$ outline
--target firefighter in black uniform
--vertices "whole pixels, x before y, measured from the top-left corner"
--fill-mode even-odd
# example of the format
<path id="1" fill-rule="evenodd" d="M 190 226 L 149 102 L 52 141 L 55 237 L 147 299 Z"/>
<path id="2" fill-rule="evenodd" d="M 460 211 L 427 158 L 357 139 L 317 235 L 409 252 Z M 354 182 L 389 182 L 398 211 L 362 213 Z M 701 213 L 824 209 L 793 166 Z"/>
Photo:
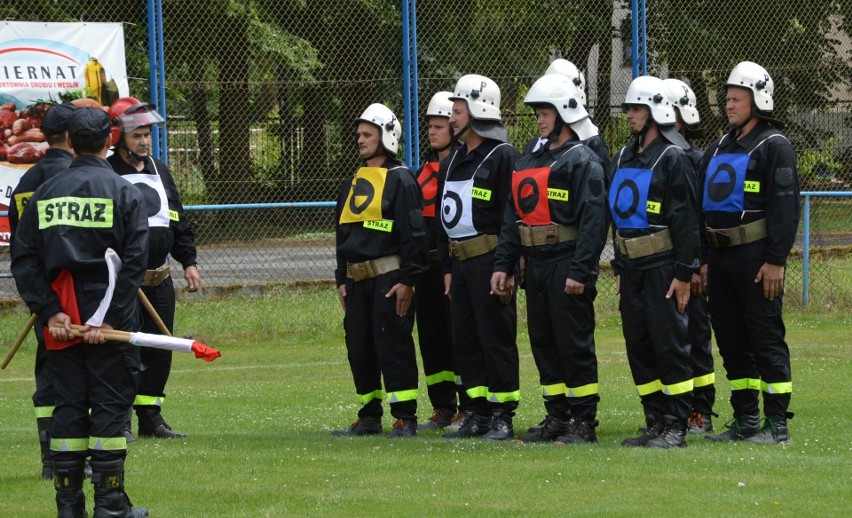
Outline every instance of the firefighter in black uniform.
<path id="1" fill-rule="evenodd" d="M 345 312 L 344 320 L 345 340 L 357 395 L 362 407 L 355 422 L 347 429 L 332 431 L 333 436 L 372 435 L 382 433 L 382 379 L 395 423 L 387 438 L 415 437 L 417 429 L 416 415 L 418 391 L 418 372 L 412 331 L 414 323 L 413 288 L 419 276 L 426 271 L 428 240 L 423 218 L 421 193 L 414 176 L 396 156 L 401 130 L 399 121 L 387 106 L 377 103 L 369 106 L 357 120 L 357 141 L 362 167 L 342 184 L 336 207 L 338 223 L 336 231 L 337 254 L 336 283 L 341 304 Z"/>
<path id="2" fill-rule="evenodd" d="M 692 274 L 690 285 L 690 300 L 687 308 L 688 316 L 688 330 L 690 338 L 693 370 L 693 409 L 689 417 L 688 433 L 708 433 L 713 431 L 712 416 L 716 415 L 713 410 L 715 399 L 715 375 L 712 351 L 711 329 L 706 292 L 703 288 L 699 270 Z M 681 80 L 670 78 L 663 81 L 666 88 L 667 97 L 674 107 L 676 116 L 676 127 L 689 145 L 685 150 L 694 174 L 689 179 L 694 180 L 692 192 L 694 192 L 693 206 L 700 219 L 701 204 L 697 177 L 704 152 L 693 145 L 687 137 L 691 134 L 696 135 L 700 133 L 700 118 L 695 94 L 689 86 Z M 701 258 L 705 257 L 702 251 Z"/>
<path id="3" fill-rule="evenodd" d="M 584 75 L 575 64 L 559 57 L 551 62 L 543 75 L 558 74 L 567 77 L 578 88 L 581 101 L 584 108 L 588 111 L 588 106 L 586 92 L 586 83 Z M 605 142 L 595 128 L 594 134 L 580 141 L 588 147 L 599 157 L 603 164 L 605 170 L 609 167 L 610 157 L 610 152 Z M 524 155 L 529 155 L 541 148 L 547 141 L 547 137 L 535 136 L 529 140 L 524 150 Z M 589 117 L 586 124 L 594 126 L 591 117 Z"/>
<path id="4" fill-rule="evenodd" d="M 500 119 L 500 90 L 491 79 L 478 75 L 465 75 L 459 79 L 453 91 L 453 111 L 449 121 L 455 134 L 465 144 L 457 147 L 443 163 L 439 177 L 441 181 L 441 209 L 442 226 L 439 232 L 439 248 L 444 264 L 445 280 L 451 299 L 451 317 L 453 344 L 457 368 L 470 401 L 470 412 L 456 431 L 445 434 L 444 438 L 460 438 L 478 436 L 491 440 L 504 440 L 514 436 L 512 420 L 519 401 L 519 363 L 516 339 L 516 301 L 511 277 L 503 294 L 492 293 L 490 284 L 494 263 L 494 254 L 503 221 L 503 212 L 509 196 L 511 173 L 519 152 L 508 143 L 508 134 Z"/>
<path id="5" fill-rule="evenodd" d="M 106 341 L 101 330 L 118 329 L 137 332 L 141 323 L 136 293 L 145 271 L 148 230 L 142 196 L 132 185 L 116 176 L 105 159 L 110 145 L 110 120 L 102 109 L 82 108 L 73 112 L 68 137 L 76 155 L 67 170 L 39 187 L 26 205 L 14 236 L 11 268 L 20 294 L 30 310 L 40 316 L 39 324 L 48 326 L 45 336 L 48 353 L 48 367 L 56 395 L 51 435 L 56 502 L 60 517 L 85 516 L 85 496 L 82 488 L 85 458 L 90 455 L 96 518 L 148 516 L 144 509 L 133 509 L 124 490 L 124 468 L 127 442 L 121 430 L 136 391 L 140 367 L 138 347 L 127 343 Z M 108 257 L 116 255 L 121 262 L 112 299 L 106 301 L 101 322 L 96 313 L 109 286 Z M 88 322 L 93 315 L 95 320 L 82 328 L 84 344 L 72 341 L 71 324 Z"/>
<path id="6" fill-rule="evenodd" d="M 567 78 L 577 87 L 582 105 L 586 109 L 588 108 L 586 92 L 586 83 L 584 74 L 574 63 L 561 58 L 552 61 L 543 75 L 559 74 Z M 590 116 L 582 122 L 589 129 L 584 133 L 590 136 L 586 138 L 581 138 L 581 142 L 593 151 L 603 164 L 604 171 L 608 170 L 610 162 L 610 153 L 606 143 L 600 135 Z M 530 155 L 543 147 L 547 141 L 547 136 L 538 135 L 529 140 L 524 150 L 524 155 Z M 521 288 L 525 288 L 525 257 L 522 253 L 519 262 L 519 283 Z M 528 428 L 528 434 L 539 434 L 542 428 L 549 420 L 547 415 L 539 424 Z"/>
<path id="7" fill-rule="evenodd" d="M 795 239 L 800 213 L 796 152 L 779 130 L 784 128 L 773 116 L 773 81 L 765 69 L 756 63 L 745 61 L 734 67 L 727 80 L 726 111 L 731 131 L 712 144 L 705 153 L 701 177 L 703 181 L 703 211 L 709 249 L 705 274 L 713 329 L 731 388 L 731 403 L 735 417 L 726 432 L 704 438 L 714 441 L 746 440 L 759 443 L 783 443 L 790 440 L 787 419 L 793 416 L 788 410 L 792 389 L 790 357 L 782 314 L 783 285 L 786 261 Z M 759 395 L 762 391 L 765 422 L 759 427 Z"/>
<path id="8" fill-rule="evenodd" d="M 686 429 L 692 406 L 691 398 L 693 381 L 686 309 L 689 298 L 692 272 L 698 267 L 699 243 L 696 212 L 692 206 L 689 159 L 682 149 L 689 146 L 675 129 L 675 111 L 665 96 L 662 79 L 641 75 L 630 83 L 623 106 L 633 141 L 614 156 L 608 177 L 610 183 L 608 200 L 614 226 L 615 256 L 613 267 L 620 296 L 619 304 L 629 364 L 643 406 L 647 427 L 642 436 L 624 440 L 623 445 L 665 448 L 686 446 Z"/>
<path id="9" fill-rule="evenodd" d="M 150 156 L 151 126 L 163 124 L 164 120 L 150 105 L 132 97 L 117 99 L 110 108 L 114 154 L 107 159 L 118 174 L 135 185 L 143 193 L 148 217 L 149 233 L 149 254 L 146 274 L 143 280 L 141 289 L 169 332 L 174 333 L 175 291 L 168 262 L 169 254 L 183 266 L 188 292 L 198 291 L 201 281 L 197 265 L 194 232 L 185 215 L 178 190 L 170 170 L 165 163 Z M 138 433 L 140 437 L 183 438 L 186 434 L 173 431 L 162 415 L 161 411 L 172 361 L 172 351 L 152 348 L 143 348 L 140 354 L 144 368 L 134 406 L 138 419 Z M 144 311 L 142 331 L 148 333 L 163 334 L 152 315 Z M 132 442 L 133 437 L 128 424 L 125 434 Z"/>
<path id="10" fill-rule="evenodd" d="M 491 282 L 492 291 L 503 295 L 508 277 L 522 252 L 526 258 L 527 315 L 531 348 L 539 373 L 547 416 L 538 430 L 521 436 L 522 441 L 558 441 L 566 443 L 596 442 L 598 391 L 598 373 L 594 339 L 594 303 L 599 262 L 607 234 L 607 214 L 604 169 L 599 159 L 582 141 L 591 137 L 596 128 L 590 123 L 577 86 L 563 75 L 551 74 L 540 78 L 531 87 L 523 103 L 534 108 L 541 134 L 548 142 L 536 152 L 522 156 L 516 163 L 512 178 L 511 198 L 507 204 Z"/>
<path id="11" fill-rule="evenodd" d="M 69 103 L 52 106 L 45 115 L 40 128 L 49 147 L 42 158 L 21 177 L 12 195 L 8 213 L 11 232 L 15 232 L 20 215 L 31 196 L 38 186 L 67 169 L 73 158 L 73 151 L 68 143 L 67 134 L 70 118 L 75 106 Z M 55 400 L 55 395 L 46 365 L 47 357 L 42 326 L 35 326 L 34 330 L 37 340 L 35 363 L 35 375 L 36 389 L 33 396 L 41 454 L 43 480 L 52 480 L 53 476 L 50 454 L 50 429 Z"/>
<path id="12" fill-rule="evenodd" d="M 429 237 L 429 271 L 420 276 L 415 287 L 416 319 L 420 349 L 429 398 L 434 412 L 428 421 L 418 425 L 418 431 L 443 429 L 453 424 L 466 410 L 467 397 L 463 390 L 456 372 L 450 332 L 450 302 L 445 292 L 442 269 L 437 247 L 437 230 L 438 180 L 439 162 L 448 156 L 454 141 L 449 119 L 452 108 L 451 92 L 442 91 L 433 95 L 426 112 L 430 150 L 423 165 L 416 176 L 423 196 L 423 215 Z"/>

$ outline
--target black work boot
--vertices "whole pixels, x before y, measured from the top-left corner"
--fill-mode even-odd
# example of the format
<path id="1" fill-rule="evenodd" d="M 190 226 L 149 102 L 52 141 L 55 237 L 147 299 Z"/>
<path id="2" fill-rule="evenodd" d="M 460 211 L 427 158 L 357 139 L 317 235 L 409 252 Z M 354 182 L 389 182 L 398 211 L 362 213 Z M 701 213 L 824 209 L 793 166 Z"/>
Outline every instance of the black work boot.
<path id="1" fill-rule="evenodd" d="M 451 409 L 446 409 L 436 408 L 428 421 L 417 425 L 417 431 L 432 431 L 446 428 L 448 426 L 452 423 L 455 411 Z"/>
<path id="2" fill-rule="evenodd" d="M 595 429 L 599 426 L 599 420 L 593 420 L 574 418 L 572 422 L 571 426 L 566 434 L 561 436 L 555 440 L 559 443 L 570 444 L 597 443 L 596 433 Z"/>
<path id="3" fill-rule="evenodd" d="M 42 467 L 41 476 L 42 480 L 53 480 L 52 456 L 50 448 L 50 429 L 52 422 L 52 418 L 37 418 L 37 426 L 39 437 Z"/>
<path id="4" fill-rule="evenodd" d="M 52 470 L 54 474 L 54 485 L 56 492 L 56 501 L 59 518 L 88 518 L 85 508 L 85 495 L 83 491 L 84 470 L 84 457 L 71 460 L 55 461 Z"/>
<path id="5" fill-rule="evenodd" d="M 504 410 L 495 410 L 491 419 L 490 428 L 482 437 L 485 440 L 506 440 L 514 437 L 512 418 L 511 413 Z"/>
<path id="6" fill-rule="evenodd" d="M 759 415 L 744 415 L 740 416 L 736 416 L 730 421 L 726 425 L 727 430 L 719 434 L 711 435 L 705 435 L 704 439 L 713 442 L 724 442 L 741 441 L 753 436 L 758 432 L 759 420 Z"/>
<path id="7" fill-rule="evenodd" d="M 159 407 L 136 407 L 138 419 L 138 435 L 140 438 L 145 437 L 153 437 L 167 439 L 187 438 L 187 434 L 174 431 L 161 415 Z"/>
<path id="8" fill-rule="evenodd" d="M 490 416 L 479 415 L 474 413 L 470 413 L 465 417 L 457 431 L 444 434 L 442 437 L 446 439 L 466 438 L 471 437 L 482 436 L 488 432 L 490 428 L 491 418 Z"/>
<path id="9" fill-rule="evenodd" d="M 348 429 L 336 429 L 331 432 L 331 436 L 352 436 L 375 435 L 382 433 L 381 417 L 364 417 L 362 418 L 358 418 Z"/>
<path id="10" fill-rule="evenodd" d="M 416 419 L 398 419 L 394 424 L 390 432 L 386 434 L 386 438 L 407 438 L 416 436 L 417 432 L 417 426 Z"/>
<path id="11" fill-rule="evenodd" d="M 526 442 L 547 442 L 556 440 L 560 436 L 566 435 L 569 431 L 572 421 L 569 419 L 565 420 L 554 416 L 548 415 L 541 425 L 528 428 L 529 433 L 523 434 L 519 436 L 519 440 Z"/>
<path id="12" fill-rule="evenodd" d="M 622 441 L 622 446 L 635 447 L 644 447 L 648 441 L 657 437 L 663 430 L 664 424 L 662 420 L 652 415 L 648 415 L 646 418 L 646 426 L 645 430 L 641 436 L 632 438 L 628 438 Z"/>
<path id="13" fill-rule="evenodd" d="M 766 416 L 763 425 L 757 433 L 749 437 L 745 438 L 745 440 L 752 443 L 771 444 L 783 444 L 792 442 L 785 417 L 774 417 Z"/>
<path id="14" fill-rule="evenodd" d="M 134 508 L 124 489 L 124 458 L 110 461 L 92 460 L 91 463 L 93 472 L 92 481 L 95 490 L 94 499 L 95 505 L 93 518 L 140 518 L 148 516 L 148 511 L 143 508 Z"/>
<path id="15" fill-rule="evenodd" d="M 650 448 L 655 448 L 666 449 L 678 447 L 686 447 L 686 423 L 681 421 L 677 417 L 669 415 L 664 415 L 664 428 L 657 437 L 649 439 L 644 446 Z"/>
<path id="16" fill-rule="evenodd" d="M 545 418 L 536 425 L 528 427 L 527 432 L 530 434 L 536 434 L 540 432 L 540 431 L 547 426 L 549 419 L 553 419 L 548 413 Z"/>

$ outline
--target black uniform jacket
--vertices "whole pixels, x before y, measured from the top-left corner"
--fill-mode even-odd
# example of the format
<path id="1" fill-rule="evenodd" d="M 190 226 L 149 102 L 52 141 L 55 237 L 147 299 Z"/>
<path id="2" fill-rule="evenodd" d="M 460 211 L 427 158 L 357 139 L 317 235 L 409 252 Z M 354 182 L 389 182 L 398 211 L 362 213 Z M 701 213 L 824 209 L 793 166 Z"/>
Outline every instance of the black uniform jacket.
<path id="1" fill-rule="evenodd" d="M 14 233 L 22 211 L 33 193 L 41 184 L 67 169 L 73 158 L 73 154 L 63 149 L 48 148 L 44 156 L 21 177 L 12 195 L 9 206 L 8 215 L 11 231 Z"/>
<path id="2" fill-rule="evenodd" d="M 515 172 L 553 165 L 547 183 L 548 188 L 560 192 L 567 192 L 567 199 L 548 196 L 548 205 L 552 223 L 578 227 L 578 239 L 560 243 L 530 247 L 522 247 L 518 228 L 519 217 L 514 200 L 518 193 L 513 192 L 505 207 L 504 220 L 496 253 L 494 271 L 513 273 L 514 266 L 522 252 L 531 261 L 544 261 L 557 260 L 572 254 L 568 276 L 575 281 L 586 284 L 592 280 L 593 272 L 597 271 L 598 263 L 607 235 L 607 211 L 604 168 L 593 150 L 574 139 L 553 150 L 543 147 L 534 153 L 522 156 L 515 164 Z"/>
<path id="3" fill-rule="evenodd" d="M 32 312 L 39 314 L 42 322 L 63 309 L 50 285 L 62 269 L 69 270 L 74 280 L 81 320 L 85 322 L 96 310 L 106 291 L 108 272 L 104 256 L 108 247 L 116 251 L 122 262 L 112 300 L 104 320 L 116 329 L 137 330 L 140 322 L 136 303 L 138 287 L 144 275 L 148 251 L 148 226 L 141 194 L 132 184 L 117 176 L 105 160 L 92 156 L 80 156 L 75 158 L 65 172 L 46 182 L 35 191 L 21 216 L 14 238 L 11 268 L 19 293 Z"/>
<path id="4" fill-rule="evenodd" d="M 690 193 L 691 177 L 694 177 L 690 160 L 682 149 L 670 143 L 660 135 L 641 153 L 636 153 L 636 139 L 614 156 L 607 176 L 609 192 L 617 168 L 653 169 L 647 196 L 650 203 L 658 203 L 658 212 L 647 211 L 648 229 L 619 229 L 613 220 L 613 228 L 622 238 L 632 238 L 656 232 L 668 226 L 675 249 L 639 258 L 630 259 L 620 253 L 615 245 L 615 257 L 612 263 L 614 271 L 618 275 L 623 269 L 646 270 L 675 262 L 675 278 L 689 283 L 692 273 L 697 269 L 700 250 L 696 211 L 693 205 L 693 197 Z"/>
<path id="5" fill-rule="evenodd" d="M 388 169 L 383 191 L 381 195 L 381 215 L 383 220 L 393 222 L 389 232 L 370 228 L 362 223 L 340 223 L 340 218 L 352 187 L 355 175 L 351 175 L 342 183 L 336 205 L 336 265 L 335 276 L 337 286 L 346 283 L 346 263 L 356 263 L 396 254 L 401 255 L 401 283 L 413 286 L 418 276 L 427 270 L 428 240 L 422 212 L 422 198 L 419 187 L 414 176 L 404 163 L 391 158 L 381 166 Z"/>
<path id="6" fill-rule="evenodd" d="M 499 235 L 503 220 L 503 214 L 506 202 L 509 198 L 511 186 L 511 174 L 520 155 L 516 148 L 510 145 L 504 145 L 495 150 L 502 142 L 492 139 L 487 139 L 469 153 L 466 145 L 457 146 L 445 160 L 441 161 L 441 168 L 439 172 L 439 196 L 443 195 L 445 181 L 466 181 L 475 175 L 473 187 L 492 192 L 490 197 L 487 201 L 477 197 L 472 198 L 472 217 L 473 225 L 480 234 Z M 449 240 L 442 222 L 438 227 L 438 247 L 444 273 L 451 273 L 451 260 L 449 254 Z"/>
<path id="7" fill-rule="evenodd" d="M 746 136 L 737 139 L 734 130 L 712 144 L 705 152 L 698 184 L 703 188 L 709 163 L 714 154 L 747 154 L 753 150 L 749 159 L 745 180 L 759 182 L 760 192 L 745 192 L 743 213 L 705 212 L 704 219 L 707 227 L 715 229 L 733 228 L 765 217 L 767 234 L 766 253 L 766 263 L 784 266 L 794 243 L 801 211 L 800 200 L 800 188 L 795 150 L 784 136 L 768 138 L 773 135 L 781 135 L 779 131 L 766 121 L 761 120 Z"/>
<path id="8" fill-rule="evenodd" d="M 140 171 L 123 161 L 117 152 L 107 159 L 115 172 L 122 176 L 130 174 L 147 174 L 154 175 L 159 174 L 165 189 L 170 215 L 169 227 L 149 227 L 149 253 L 147 265 L 147 269 L 154 269 L 163 265 L 170 253 L 184 268 L 198 264 L 194 230 L 186 217 L 179 193 L 174 179 L 167 165 L 163 162 L 150 157 L 145 158 L 145 168 Z M 159 200 L 149 200 L 145 198 L 148 215 L 152 210 L 155 214 L 159 206 Z"/>

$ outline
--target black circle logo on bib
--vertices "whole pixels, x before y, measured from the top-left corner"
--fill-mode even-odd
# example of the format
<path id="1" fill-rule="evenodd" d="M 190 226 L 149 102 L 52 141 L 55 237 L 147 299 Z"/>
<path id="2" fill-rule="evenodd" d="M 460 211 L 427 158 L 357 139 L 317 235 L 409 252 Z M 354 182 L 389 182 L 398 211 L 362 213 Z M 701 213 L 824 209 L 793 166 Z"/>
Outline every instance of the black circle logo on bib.
<path id="1" fill-rule="evenodd" d="M 372 184 L 367 180 L 363 178 L 357 178 L 352 188 L 352 193 L 349 204 L 349 209 L 353 215 L 361 214 L 370 204 L 375 196 L 375 190 Z"/>
<path id="2" fill-rule="evenodd" d="M 540 198 L 540 193 L 538 185 L 534 178 L 530 177 L 522 179 L 518 184 L 516 195 L 517 204 L 519 209 L 525 215 L 531 214 L 537 208 Z"/>
<path id="3" fill-rule="evenodd" d="M 443 200 L 442 215 L 442 219 L 446 227 L 450 229 L 455 227 L 459 222 L 462 216 L 462 201 L 460 197 L 457 193 L 451 191 L 447 191 Z"/>
<path id="4" fill-rule="evenodd" d="M 633 180 L 625 179 L 619 186 L 615 199 L 613 210 L 621 219 L 627 220 L 636 212 L 640 199 L 638 186 Z M 630 198 L 624 201 L 628 202 L 626 208 L 622 209 L 624 205 L 622 202 L 622 195 L 625 191 L 629 191 L 628 194 Z M 624 198 L 627 198 L 626 194 Z"/>
<path id="5" fill-rule="evenodd" d="M 736 173 L 732 166 L 728 164 L 722 163 L 710 177 L 708 181 L 707 190 L 707 195 L 709 199 L 715 202 L 720 202 L 726 199 L 733 193 L 736 182 Z"/>
<path id="6" fill-rule="evenodd" d="M 147 217 L 154 217 L 160 212 L 161 202 L 160 193 L 152 187 L 144 183 L 134 184 L 141 193 L 144 200 L 144 205 Z"/>
<path id="7" fill-rule="evenodd" d="M 428 207 L 436 204 L 438 195 L 437 192 L 437 177 L 436 172 L 427 176 L 420 184 L 421 192 L 424 196 L 423 200 L 424 202 L 424 207 Z M 431 193 L 431 196 L 427 197 L 425 196 Z"/>

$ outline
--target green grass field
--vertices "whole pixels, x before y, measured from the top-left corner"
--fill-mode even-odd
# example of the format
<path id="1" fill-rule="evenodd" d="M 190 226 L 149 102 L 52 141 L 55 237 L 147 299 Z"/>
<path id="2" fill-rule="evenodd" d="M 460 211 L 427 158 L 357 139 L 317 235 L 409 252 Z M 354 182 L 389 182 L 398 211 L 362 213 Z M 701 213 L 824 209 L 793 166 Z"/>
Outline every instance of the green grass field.
<path id="1" fill-rule="evenodd" d="M 566 516 L 847 516 L 852 508 L 852 421 L 850 415 L 852 362 L 849 312 L 818 309 L 788 311 L 786 318 L 793 361 L 794 389 L 791 445 L 709 444 L 691 435 L 689 447 L 678 451 L 649 451 L 620 447 L 622 438 L 635 434 L 642 419 L 626 361 L 618 316 L 611 308 L 600 308 L 597 332 L 601 392 L 599 445 L 565 446 L 442 440 L 438 433 L 422 434 L 413 439 L 392 441 L 382 438 L 330 438 L 330 429 L 348 425 L 358 411 L 343 343 L 342 316 L 333 287 L 281 288 L 263 298 L 181 303 L 177 317 L 178 335 L 191 335 L 224 353 L 212 364 L 176 354 L 164 413 L 175 429 L 191 434 L 183 441 L 141 440 L 129 446 L 126 487 L 134 504 L 150 508 L 152 517 L 423 516 Z M 39 480 L 40 464 L 31 400 L 34 339 L 30 338 L 8 368 L 0 373 L 0 516 L 55 516 L 52 484 Z M 544 414 L 527 335 L 520 332 L 522 399 L 515 421 L 517 431 L 539 421 Z M 22 312 L 0 316 L 3 355 L 27 317 Z M 731 416 L 724 372 L 717 362 L 717 428 Z M 432 412 L 421 385 L 421 420 Z M 90 513 L 92 486 L 86 483 Z"/>

